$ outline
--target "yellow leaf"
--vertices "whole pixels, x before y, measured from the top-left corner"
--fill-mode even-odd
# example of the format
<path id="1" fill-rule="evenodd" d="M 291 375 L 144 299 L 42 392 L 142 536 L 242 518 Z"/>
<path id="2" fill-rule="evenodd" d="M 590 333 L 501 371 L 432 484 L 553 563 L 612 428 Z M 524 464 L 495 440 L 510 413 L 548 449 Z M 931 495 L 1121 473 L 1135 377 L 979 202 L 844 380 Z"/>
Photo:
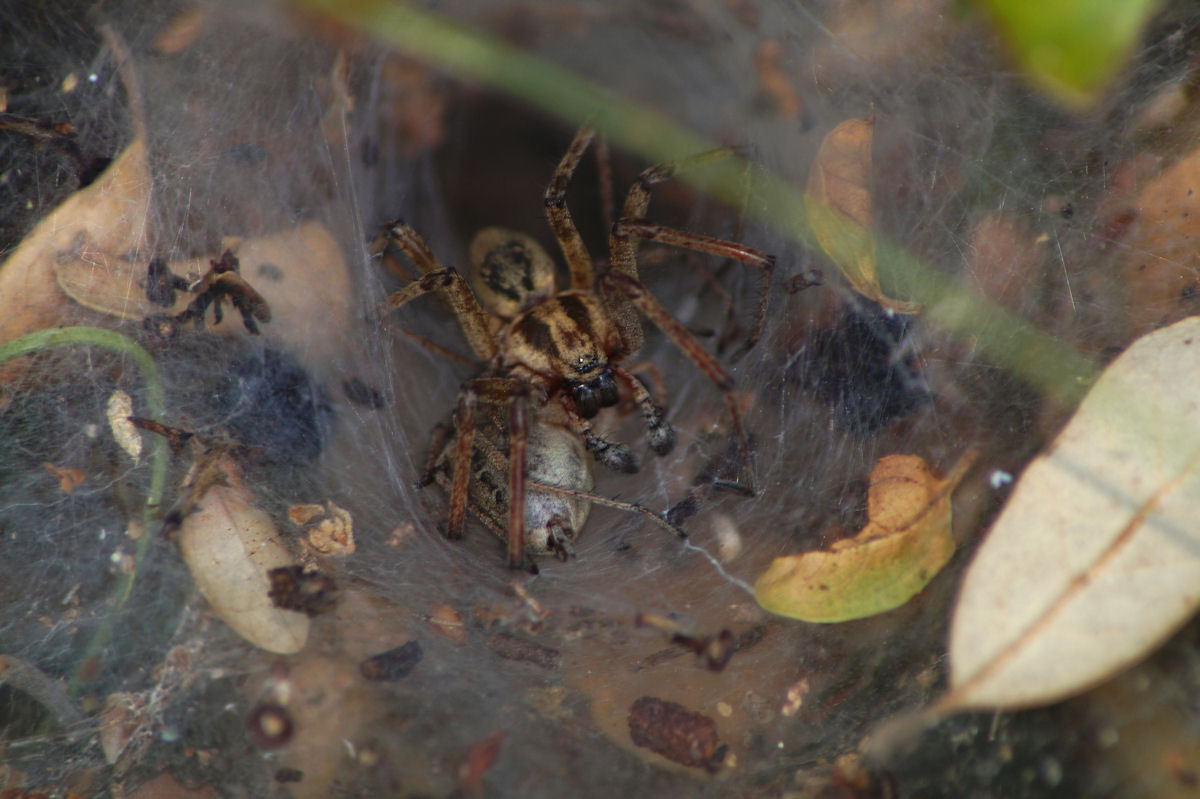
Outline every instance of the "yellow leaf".
<path id="1" fill-rule="evenodd" d="M 965 456 L 946 479 L 937 478 L 921 458 L 907 454 L 883 457 L 872 470 L 868 501 L 868 522 L 856 537 L 835 542 L 829 549 L 776 558 L 754 585 L 757 602 L 772 613 L 812 622 L 835 622 L 867 617 L 899 607 L 926 586 L 952 556 L 955 546 L 951 531 L 951 492 L 973 459 L 973 455 Z"/>
<path id="2" fill-rule="evenodd" d="M 850 119 L 841 123 L 825 136 L 810 170 L 805 193 L 805 206 L 810 227 L 822 249 L 840 270 L 856 291 L 892 311 L 909 314 L 919 312 L 919 304 L 894 300 L 884 295 L 879 285 L 876 266 L 876 244 L 873 226 L 871 180 L 873 119 Z"/>

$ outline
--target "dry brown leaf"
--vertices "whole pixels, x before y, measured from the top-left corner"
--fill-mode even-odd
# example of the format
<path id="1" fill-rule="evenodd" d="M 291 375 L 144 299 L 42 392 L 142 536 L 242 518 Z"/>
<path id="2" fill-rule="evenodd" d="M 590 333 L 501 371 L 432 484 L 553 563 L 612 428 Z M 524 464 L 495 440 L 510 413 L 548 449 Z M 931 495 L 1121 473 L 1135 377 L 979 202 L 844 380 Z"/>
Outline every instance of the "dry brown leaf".
<path id="1" fill-rule="evenodd" d="M 761 94 L 769 100 L 775 113 L 786 119 L 797 119 L 804 108 L 799 94 L 785 67 L 783 47 L 779 39 L 769 38 L 762 41 L 756 49 L 754 55 L 755 69 L 757 74 Z"/>
<path id="2" fill-rule="evenodd" d="M 130 53 L 120 36 L 109 25 L 100 25 L 100 34 L 114 56 L 126 91 L 134 131 L 133 141 L 92 184 L 72 195 L 40 221 L 0 266 L 0 344 L 37 330 L 58 326 L 66 321 L 71 306 L 55 281 L 53 271 L 56 264 L 76 259 L 103 264 L 110 258 L 140 251 L 146 244 L 152 179 L 148 165 L 142 96 Z M 0 367 L 0 385 L 23 368 L 21 359 Z"/>
<path id="3" fill-rule="evenodd" d="M 440 145 L 446 136 L 448 95 L 444 80 L 424 63 L 393 54 L 385 59 L 380 70 L 379 101 L 384 129 L 396 131 L 398 143 L 404 152 L 410 156 Z"/>
<path id="4" fill-rule="evenodd" d="M 1200 311 L 1200 193 L 1196 189 L 1200 181 L 1200 149 L 1196 149 L 1151 180 L 1140 193 L 1135 203 L 1137 218 L 1122 247 L 1126 254 L 1121 271 L 1128 318 L 1135 334 L 1144 333 Z"/>
<path id="5" fill-rule="evenodd" d="M 328 500 L 325 505 L 309 504 L 291 506 L 288 510 L 289 518 L 297 525 L 305 528 L 308 544 L 316 552 L 322 555 L 346 555 L 353 554 L 355 547 L 351 514 Z"/>
<path id="6" fill-rule="evenodd" d="M 856 291 L 892 311 L 909 314 L 919 311 L 919 305 L 891 299 L 883 294 L 878 282 L 871 186 L 871 150 L 874 123 L 872 119 L 850 119 L 841 123 L 825 136 L 810 169 L 805 194 L 805 206 L 810 227 L 821 248 L 840 270 Z"/>
<path id="7" fill-rule="evenodd" d="M 120 318 L 139 321 L 152 314 L 167 314 L 176 315 L 183 312 L 194 296 L 186 292 L 177 292 L 175 303 L 171 308 L 164 308 L 151 302 L 146 296 L 146 283 L 149 260 L 134 262 L 118 257 L 107 257 L 100 259 L 73 258 L 56 261 L 54 268 L 54 275 L 59 287 L 72 300 L 89 309 Z M 182 263 L 171 264 L 170 271 L 179 276 L 199 276 L 209 269 L 209 259 L 193 259 Z M 216 328 L 223 331 L 235 326 L 231 319 Z"/>
<path id="8" fill-rule="evenodd" d="M 248 239 L 226 238 L 221 248 L 231 250 L 240 263 L 240 275 L 269 302 L 271 323 L 263 332 L 294 351 L 306 353 L 315 362 L 337 358 L 352 327 L 352 284 L 340 249 L 327 229 L 318 223 L 309 222 L 288 230 Z M 178 292 L 171 309 L 155 305 L 145 298 L 148 260 L 135 262 L 117 257 L 68 259 L 55 264 L 54 275 L 63 293 L 87 308 L 126 319 L 140 320 L 151 314 L 179 315 L 195 297 L 187 292 Z M 168 264 L 169 271 L 180 277 L 202 275 L 210 269 L 209 257 Z M 219 325 L 208 318 L 207 329 L 219 334 L 240 334 L 245 330 L 240 315 L 228 311 Z"/>
<path id="9" fill-rule="evenodd" d="M 196 584 L 217 615 L 245 639 L 261 649 L 280 654 L 292 654 L 302 649 L 307 639 L 309 619 L 305 614 L 278 609 L 270 598 L 269 570 L 293 564 L 296 560 L 282 541 L 268 514 L 254 505 L 252 496 L 241 480 L 237 466 L 227 455 L 219 465 L 225 483 L 213 482 L 196 501 L 196 508 L 183 518 L 178 535 L 181 551 Z"/>
<path id="10" fill-rule="evenodd" d="M 1035 234 L 1019 217 L 1003 212 L 994 212 L 977 221 L 972 231 L 963 276 L 969 286 L 994 302 L 1012 311 L 1018 311 L 1025 307 L 1028 299 L 1037 289 L 1041 275 L 1042 253 Z"/>
<path id="11" fill-rule="evenodd" d="M 437 606 L 430 615 L 429 624 L 433 630 L 451 640 L 457 645 L 465 644 L 467 640 L 466 630 L 463 621 L 462 615 L 449 604 L 444 603 Z"/>
<path id="12" fill-rule="evenodd" d="M 197 5 L 182 11 L 172 18 L 155 37 L 149 48 L 158 55 L 175 55 L 191 46 L 205 29 L 211 16 L 212 6 Z"/>
<path id="13" fill-rule="evenodd" d="M 110 694 L 107 699 L 101 715 L 99 738 L 106 762 L 110 764 L 115 764 L 134 736 L 144 727 L 145 719 L 138 701 L 132 694 L 122 692 Z"/>
<path id="14" fill-rule="evenodd" d="M 455 773 L 456 780 L 463 795 L 467 797 L 482 797 L 484 793 L 483 778 L 501 752 L 502 746 L 507 734 L 505 730 L 500 730 L 478 741 L 471 746 Z"/>
<path id="15" fill-rule="evenodd" d="M 1107 368 L 1050 449 L 1028 467 L 966 574 L 952 624 L 950 644 L 951 691 L 941 705 L 946 709 L 1024 707 L 1052 702 L 1090 687 L 1145 656 L 1193 614 L 1200 600 L 1200 530 L 1194 520 L 1200 493 L 1200 318 L 1193 317 L 1140 339 Z"/>
<path id="16" fill-rule="evenodd" d="M 60 489 L 63 493 L 70 494 L 73 492 L 74 488 L 85 480 L 87 475 L 83 470 L 57 466 L 49 462 L 43 462 L 43 466 L 49 474 L 59 480 L 60 484 Z"/>
<path id="17" fill-rule="evenodd" d="M 949 42 L 959 35 L 953 3 L 948 0 L 850 0 L 830 4 L 826 21 L 828 34 L 821 37 L 811 53 L 811 68 L 819 86 L 839 86 L 858 83 L 877 87 L 902 80 L 904 75 L 926 68 L 945 51 Z"/>
<path id="18" fill-rule="evenodd" d="M 0 268 L 0 297 L 8 301 L 0 311 L 0 342 L 6 342 L 33 331 L 56 326 L 65 321 L 70 304 L 55 279 L 55 270 L 61 264 L 77 261 L 102 270 L 116 269 L 110 265 L 120 254 L 145 251 L 151 184 L 144 137 L 138 136 L 94 183 L 72 195 L 43 219 L 26 237 Z M 129 296 L 138 296 L 140 289 L 135 284 L 126 286 Z"/>
<path id="19" fill-rule="evenodd" d="M 970 455 L 962 459 L 951 475 L 944 479 L 935 476 L 922 458 L 910 455 L 893 455 L 882 458 L 871 472 L 868 499 L 868 522 L 856 537 L 836 541 L 829 549 L 776 558 L 755 584 L 755 596 L 761 606 L 773 613 L 812 622 L 837 622 L 872 616 L 901 606 L 922 589 L 941 570 L 956 548 L 951 531 L 951 493 L 974 457 Z"/>

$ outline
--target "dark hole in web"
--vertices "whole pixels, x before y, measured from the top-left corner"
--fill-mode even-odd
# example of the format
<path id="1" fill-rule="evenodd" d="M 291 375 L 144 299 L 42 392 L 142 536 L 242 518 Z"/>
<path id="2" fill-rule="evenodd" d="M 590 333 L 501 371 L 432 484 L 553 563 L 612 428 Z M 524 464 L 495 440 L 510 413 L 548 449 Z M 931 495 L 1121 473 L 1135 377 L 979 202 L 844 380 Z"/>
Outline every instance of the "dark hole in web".
<path id="1" fill-rule="evenodd" d="M 801 385 L 818 399 L 832 407 L 838 426 L 860 435 L 874 433 L 905 416 L 930 399 L 928 391 L 918 373 L 912 356 L 899 352 L 911 324 L 905 316 L 885 313 L 878 305 L 863 303 L 861 307 L 846 307 L 832 326 L 817 331 L 806 346 L 807 350 L 797 369 Z"/>
<path id="2" fill-rule="evenodd" d="M 266 349 L 248 355 L 234 363 L 218 391 L 217 403 L 227 429 L 240 443 L 263 449 L 267 459 L 279 463 L 301 463 L 317 458 L 328 437 L 333 424 L 333 411 L 323 392 L 294 358 L 277 350 Z"/>

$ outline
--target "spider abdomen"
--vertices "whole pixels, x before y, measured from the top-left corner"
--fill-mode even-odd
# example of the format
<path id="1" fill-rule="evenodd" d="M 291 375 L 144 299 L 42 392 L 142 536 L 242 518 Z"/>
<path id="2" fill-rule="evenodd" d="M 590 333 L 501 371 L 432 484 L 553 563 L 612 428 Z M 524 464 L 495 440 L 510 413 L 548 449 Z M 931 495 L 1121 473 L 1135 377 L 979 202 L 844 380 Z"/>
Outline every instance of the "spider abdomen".
<path id="1" fill-rule="evenodd" d="M 502 539 L 507 538 L 508 512 L 510 503 L 508 467 L 509 451 L 508 433 L 496 414 L 485 414 L 478 418 L 471 460 L 471 477 L 468 491 L 471 510 L 490 530 Z M 527 479 L 575 491 L 590 492 L 594 486 L 589 457 L 579 437 L 566 427 L 542 413 L 535 416 L 529 428 L 525 467 Z M 531 554 L 567 554 L 587 519 L 591 504 L 586 498 L 552 493 L 531 486 L 526 493 L 525 522 L 525 544 Z M 456 436 L 445 442 L 435 465 L 435 480 L 448 492 L 452 483 Z"/>

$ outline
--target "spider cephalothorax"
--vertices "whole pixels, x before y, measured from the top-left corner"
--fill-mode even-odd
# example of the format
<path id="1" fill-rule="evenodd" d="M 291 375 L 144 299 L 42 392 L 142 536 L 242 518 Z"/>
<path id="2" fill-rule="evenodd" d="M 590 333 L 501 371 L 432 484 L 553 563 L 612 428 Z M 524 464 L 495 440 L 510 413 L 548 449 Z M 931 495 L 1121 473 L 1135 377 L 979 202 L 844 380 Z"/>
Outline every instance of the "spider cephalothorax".
<path id="1" fill-rule="evenodd" d="M 761 330 L 774 258 L 742 245 L 645 222 L 650 186 L 668 179 L 680 168 L 729 155 L 726 149 L 645 170 L 629 191 L 620 219 L 611 227 L 609 268 L 599 278 L 564 201 L 566 186 L 595 133 L 586 126 L 578 132 L 545 191 L 546 213 L 571 272 L 569 288 L 558 290 L 553 259 L 529 235 L 493 226 L 478 233 L 469 248 L 470 284 L 453 269 L 441 265 L 418 234 L 404 223 L 389 224 L 384 236 L 406 252 L 422 276 L 388 298 L 387 311 L 434 290 L 447 301 L 483 369 L 464 384 L 452 420 L 435 439 L 429 472 L 451 492 L 447 536 L 460 537 L 468 506 L 493 530 L 507 538 L 509 565 L 524 566 L 530 553 L 554 552 L 565 558 L 586 514 L 567 508 L 565 498 L 582 498 L 646 513 L 645 509 L 588 494 L 592 482 L 569 457 L 574 448 L 561 438 L 572 436 L 609 469 L 636 472 L 636 461 L 626 446 L 595 434 L 588 420 L 620 401 L 622 386 L 642 411 L 651 450 L 661 455 L 673 448 L 675 434 L 645 385 L 620 365 L 642 346 L 641 315 L 662 329 L 712 381 L 726 399 L 748 484 L 752 479 L 741 409 L 728 373 L 654 298 L 639 281 L 636 257 L 637 240 L 647 239 L 739 260 L 762 269 L 763 291 L 751 344 Z M 507 492 L 493 485 L 506 472 Z M 559 504 L 542 502 L 542 495 L 556 495 Z M 502 529 L 498 517 L 507 510 L 507 523 Z"/>

